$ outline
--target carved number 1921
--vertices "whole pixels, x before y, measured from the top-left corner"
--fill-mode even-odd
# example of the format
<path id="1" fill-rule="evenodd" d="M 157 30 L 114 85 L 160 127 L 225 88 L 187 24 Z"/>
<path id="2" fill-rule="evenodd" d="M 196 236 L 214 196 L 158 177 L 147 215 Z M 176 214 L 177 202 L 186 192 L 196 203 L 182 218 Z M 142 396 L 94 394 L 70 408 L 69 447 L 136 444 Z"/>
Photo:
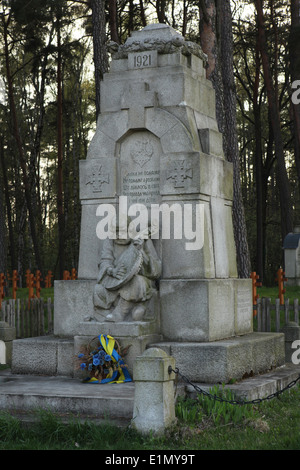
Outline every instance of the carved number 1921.
<path id="1" fill-rule="evenodd" d="M 146 55 L 138 55 L 134 57 L 134 67 L 139 67 L 137 68 L 143 67 L 147 67 L 151 66 L 151 55 L 148 55 L 144 54 Z"/>

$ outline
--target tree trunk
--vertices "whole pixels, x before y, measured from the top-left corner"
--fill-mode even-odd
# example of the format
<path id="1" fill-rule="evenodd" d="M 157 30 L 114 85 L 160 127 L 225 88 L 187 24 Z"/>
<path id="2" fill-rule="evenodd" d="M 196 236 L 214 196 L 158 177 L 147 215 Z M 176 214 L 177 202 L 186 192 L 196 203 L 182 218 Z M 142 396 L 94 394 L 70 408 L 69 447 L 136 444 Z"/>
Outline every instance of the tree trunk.
<path id="1" fill-rule="evenodd" d="M 4 190 L 3 192 L 2 188 L 4 189 L 3 179 L 4 181 L 3 174 L 1 178 L 1 170 L 0 172 L 0 273 L 5 273 L 6 271 L 7 258 L 6 253 L 7 252 L 6 247 L 6 239 L 5 220 L 4 199 Z M 3 147 L 0 142 L 0 157 L 2 160 Z"/>
<path id="2" fill-rule="evenodd" d="M 250 257 L 247 238 L 247 232 L 242 195 L 240 173 L 239 151 L 237 133 L 236 107 L 237 109 L 235 86 L 233 68 L 233 47 L 232 24 L 232 18 L 230 4 L 230 0 L 222 0 L 218 18 L 222 18 L 221 25 L 220 52 L 223 89 L 223 108 L 226 113 L 226 118 L 224 121 L 224 148 L 225 158 L 229 161 L 233 163 L 233 223 L 237 257 L 238 275 L 242 278 L 249 278 L 251 269 L 250 264 Z"/>
<path id="3" fill-rule="evenodd" d="M 157 16 L 159 23 L 167 23 L 166 15 L 165 14 L 166 4 L 166 0 L 156 0 L 156 8 Z"/>
<path id="4" fill-rule="evenodd" d="M 293 82 L 300 79 L 300 50 L 299 46 L 300 40 L 300 0 L 291 0 L 291 27 L 289 41 L 290 67 L 291 81 Z M 294 146 L 295 162 L 300 187 L 300 106 L 291 101 L 292 128 L 292 132 L 294 137 Z"/>
<path id="5" fill-rule="evenodd" d="M 224 133 L 224 119 L 223 96 L 223 90 L 222 75 L 220 67 L 220 55 L 218 52 L 217 27 L 217 14 L 215 0 L 201 0 L 199 4 L 201 18 L 200 21 L 200 42 L 203 52 L 208 56 L 208 64 L 206 70 L 206 78 L 212 82 L 216 96 L 216 112 L 218 127 L 220 132 Z"/>
<path id="6" fill-rule="evenodd" d="M 58 223 L 58 237 L 59 267 L 59 273 L 60 279 L 62 279 L 65 266 L 64 245 L 65 247 L 64 239 L 65 225 L 63 201 L 63 107 L 62 84 L 62 66 L 61 43 L 60 18 L 57 18 L 57 201 Z"/>
<path id="7" fill-rule="evenodd" d="M 22 175 L 26 202 L 29 215 L 29 219 L 31 236 L 34 248 L 37 269 L 43 272 L 43 264 L 40 255 L 39 243 L 36 231 L 34 213 L 31 200 L 31 191 L 30 184 L 27 173 L 27 165 L 21 137 L 19 130 L 20 128 L 18 121 L 16 108 L 15 104 L 13 84 L 10 66 L 8 40 L 8 29 L 11 17 L 9 15 L 7 22 L 3 15 L 3 25 L 4 47 L 6 73 L 8 88 L 8 93 L 14 138 L 17 146 L 21 169 L 22 169 Z"/>
<path id="8" fill-rule="evenodd" d="M 256 205 L 256 271 L 259 276 L 260 282 L 263 282 L 264 268 L 264 234 L 263 225 L 264 227 L 263 218 L 263 177 L 262 173 L 263 169 L 262 150 L 261 144 L 262 140 L 261 129 L 261 122 L 259 104 L 259 96 L 260 68 L 260 57 L 257 43 L 256 52 L 256 72 L 253 93 L 253 109 L 255 133 L 255 155 L 254 159 L 255 171 Z"/>
<path id="9" fill-rule="evenodd" d="M 233 53 L 232 22 L 230 4 L 229 0 L 218 2 L 214 0 L 202 0 L 199 4 L 201 10 L 200 33 L 201 46 L 204 52 L 208 57 L 208 66 L 206 72 L 207 78 L 212 81 L 216 96 L 216 113 L 219 131 L 223 133 L 223 139 L 224 153 L 227 160 L 233 163 L 233 223 L 237 257 L 237 264 L 239 277 L 244 278 L 250 276 L 250 258 L 248 244 L 240 177 L 239 154 L 237 135 L 236 108 L 236 100 L 233 70 Z M 226 119 L 223 118 L 226 109 Z"/>
<path id="10" fill-rule="evenodd" d="M 129 0 L 129 4 L 128 21 L 128 25 L 127 32 L 128 30 L 128 35 L 129 37 L 134 28 L 134 7 L 133 0 Z"/>
<path id="11" fill-rule="evenodd" d="M 265 82 L 267 92 L 270 115 L 274 138 L 275 152 L 277 165 L 276 170 L 277 182 L 279 193 L 281 217 L 281 229 L 282 241 L 287 234 L 293 230 L 293 217 L 291 199 L 290 187 L 285 164 L 285 160 L 279 112 L 279 107 L 271 74 L 266 41 L 262 4 L 262 0 L 255 0 L 258 24 L 259 46 L 261 55 Z"/>
<path id="12" fill-rule="evenodd" d="M 4 148 L 4 143 L 1 137 L 0 144 L 0 158 L 1 162 L 2 174 L 3 188 L 5 196 L 5 204 L 6 208 L 7 220 L 9 239 L 11 266 L 12 270 L 17 268 L 16 261 L 16 254 L 14 238 L 12 219 L 11 201 L 9 195 L 9 187 L 8 183 L 7 172 L 5 163 Z M 4 209 L 3 214 L 4 216 Z"/>
<path id="13" fill-rule="evenodd" d="M 140 14 L 141 20 L 143 27 L 146 27 L 147 26 L 147 22 L 146 17 L 145 10 L 143 2 L 143 0 L 139 0 L 140 8 Z"/>
<path id="14" fill-rule="evenodd" d="M 93 53 L 95 73 L 96 99 L 96 120 L 100 112 L 100 84 L 103 78 L 104 73 L 108 71 L 108 61 L 106 45 L 106 31 L 105 8 L 105 0 L 92 0 L 92 13 L 93 35 Z M 115 6 L 113 1 L 112 9 Z"/>
<path id="15" fill-rule="evenodd" d="M 111 40 L 117 43 L 119 43 L 120 42 L 118 34 L 118 30 L 117 11 L 117 4 L 116 0 L 111 0 L 108 2 L 109 8 L 109 24 L 110 28 Z"/>
<path id="16" fill-rule="evenodd" d="M 183 3 L 183 17 L 182 32 L 182 36 L 185 37 L 187 29 L 187 20 L 188 6 L 186 0 L 184 0 Z"/>

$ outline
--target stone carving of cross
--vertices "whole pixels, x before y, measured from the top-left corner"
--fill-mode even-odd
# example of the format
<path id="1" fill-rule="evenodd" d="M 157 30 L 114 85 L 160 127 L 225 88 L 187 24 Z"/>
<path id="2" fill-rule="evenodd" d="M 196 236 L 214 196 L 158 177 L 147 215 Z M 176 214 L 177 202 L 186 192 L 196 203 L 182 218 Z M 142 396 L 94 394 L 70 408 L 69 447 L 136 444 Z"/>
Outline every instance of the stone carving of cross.
<path id="1" fill-rule="evenodd" d="M 103 183 L 109 183 L 109 174 L 103 174 L 102 171 L 102 165 L 98 165 L 100 166 L 94 166 L 91 171 L 89 175 L 87 176 L 86 185 L 91 184 L 92 186 L 92 192 L 96 193 L 98 192 L 102 192 L 102 187 Z"/>
<path id="2" fill-rule="evenodd" d="M 185 182 L 187 178 L 192 178 L 193 176 L 193 171 L 191 167 L 187 164 L 185 160 L 179 160 L 175 162 L 174 162 L 172 171 L 171 169 L 168 173 L 167 179 L 173 179 L 174 181 L 174 187 L 177 188 L 181 188 L 185 187 Z"/>
<path id="3" fill-rule="evenodd" d="M 123 110 L 127 109 L 129 112 L 128 120 L 129 118 L 129 128 L 133 128 L 138 129 L 145 128 L 145 108 L 149 108 L 157 106 L 157 96 L 156 92 L 149 90 L 149 85 L 144 82 L 136 82 L 128 85 L 126 90 L 122 99 L 121 108 Z"/>

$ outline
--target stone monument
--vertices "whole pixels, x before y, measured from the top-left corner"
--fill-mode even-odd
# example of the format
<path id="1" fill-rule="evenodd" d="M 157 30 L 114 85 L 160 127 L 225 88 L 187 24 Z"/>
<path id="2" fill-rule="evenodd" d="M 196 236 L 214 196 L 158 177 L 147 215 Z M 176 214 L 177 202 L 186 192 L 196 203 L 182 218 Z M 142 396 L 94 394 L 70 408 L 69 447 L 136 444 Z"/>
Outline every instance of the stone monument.
<path id="1" fill-rule="evenodd" d="M 151 346 L 162 349 L 175 359 L 180 370 L 195 381 L 211 382 L 227 382 L 233 378 L 239 379 L 248 374 L 259 373 L 284 363 L 284 337 L 280 334 L 253 334 L 251 279 L 238 279 L 232 220 L 233 176 L 232 164 L 225 160 L 222 147 L 222 136 L 218 129 L 215 113 L 215 92 L 205 73 L 206 57 L 199 46 L 186 40 L 171 27 L 163 24 L 154 24 L 134 33 L 123 45 L 110 44 L 111 65 L 101 84 L 101 112 L 98 119 L 96 132 L 90 144 L 86 160 L 80 161 L 80 193 L 82 212 L 78 281 L 55 281 L 54 355 L 58 358 L 58 372 L 68 349 L 78 350 L 82 342 L 101 334 L 110 334 L 119 340 L 123 346 L 131 345 L 126 362 L 132 371 L 134 359 Z"/>
<path id="2" fill-rule="evenodd" d="M 286 285 L 291 286 L 300 286 L 300 227 L 296 226 L 293 233 L 290 233 L 285 237 L 283 245 L 284 252 L 285 274 L 287 278 Z"/>

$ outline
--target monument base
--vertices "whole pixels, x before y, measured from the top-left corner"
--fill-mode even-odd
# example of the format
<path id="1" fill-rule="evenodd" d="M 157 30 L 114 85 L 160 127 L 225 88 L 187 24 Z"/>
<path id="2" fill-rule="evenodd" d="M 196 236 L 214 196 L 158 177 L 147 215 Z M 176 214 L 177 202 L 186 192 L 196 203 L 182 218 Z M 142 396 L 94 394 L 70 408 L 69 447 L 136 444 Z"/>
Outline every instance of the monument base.
<path id="1" fill-rule="evenodd" d="M 63 338 L 54 335 L 50 336 L 28 338 L 15 340 L 13 344 L 12 373 L 19 374 L 27 374 L 55 376 L 66 376 L 80 378 L 85 378 L 87 374 L 86 371 L 82 372 L 79 368 L 76 359 L 82 346 L 87 344 L 94 338 L 102 334 L 108 334 L 114 337 L 120 344 L 121 348 L 129 348 L 124 360 L 131 376 L 133 372 L 133 365 L 136 357 L 142 355 L 149 345 L 154 342 L 158 342 L 162 340 L 162 336 L 155 332 L 156 328 L 154 323 L 148 322 L 121 322 L 117 324 L 113 324 L 108 322 L 82 322 L 80 325 L 83 333 L 73 337 Z"/>
<path id="2" fill-rule="evenodd" d="M 156 346 L 166 351 L 168 355 L 174 357 L 180 372 L 194 382 L 211 383 L 228 383 L 232 380 L 240 380 L 245 377 L 263 373 L 285 364 L 285 336 L 280 333 L 252 333 L 252 312 L 250 280 L 228 279 L 196 280 L 161 280 L 159 296 L 153 296 L 151 311 L 157 313 L 140 321 L 109 322 L 93 320 L 95 309 L 91 300 L 95 280 L 55 281 L 55 303 L 54 336 L 29 338 L 13 341 L 12 373 L 21 374 L 35 374 L 83 378 L 84 373 L 78 367 L 76 359 L 82 345 L 101 334 L 109 334 L 117 340 L 122 348 L 130 347 L 124 359 L 132 376 L 134 360 L 151 346 Z M 186 321 L 182 322 L 182 312 L 187 312 Z"/>
<path id="3" fill-rule="evenodd" d="M 216 341 L 229 337 L 251 333 L 253 329 L 253 313 L 251 279 L 226 278 L 228 279 L 166 279 L 160 280 L 159 295 L 154 294 L 149 303 L 149 313 L 142 322 L 130 322 L 129 325 L 139 325 L 137 334 L 141 334 L 141 328 L 148 333 L 161 333 L 167 341 Z M 117 332 L 127 324 L 122 322 L 120 328 L 117 323 L 102 321 L 93 321 L 97 315 L 97 310 L 93 304 L 93 291 L 96 280 L 77 280 L 75 281 L 55 281 L 55 287 L 54 308 L 55 312 L 54 323 L 54 335 L 66 337 L 96 334 L 100 327 L 113 336 L 117 336 Z M 183 314 L 188 311 L 188 315 Z M 132 336 L 136 336 L 133 331 Z"/>
<path id="4" fill-rule="evenodd" d="M 94 338 L 100 334 L 109 335 L 113 336 L 119 343 L 122 349 L 128 347 L 127 352 L 123 359 L 132 377 L 135 358 L 141 356 L 151 343 L 162 341 L 162 336 L 152 331 L 151 333 L 151 326 L 154 331 L 154 325 L 149 325 L 145 322 L 137 322 L 131 323 L 125 322 L 121 322 L 112 326 L 107 322 L 100 323 L 96 322 L 92 322 L 87 325 L 82 325 L 86 333 L 74 337 L 74 355 L 76 356 L 80 350 L 81 346 L 89 343 Z M 87 374 L 75 368 L 74 372 L 74 376 L 80 378 Z M 92 333 L 93 326 L 94 328 Z"/>
<path id="5" fill-rule="evenodd" d="M 54 335 L 60 337 L 73 337 L 79 335 L 83 335 L 87 336 L 91 335 L 108 334 L 115 336 L 118 331 L 124 332 L 126 325 L 131 325 L 130 328 L 132 332 L 132 325 L 137 325 L 131 336 L 142 334 L 152 334 L 159 331 L 159 299 L 157 293 L 154 293 L 151 299 L 145 302 L 147 309 L 142 321 L 118 322 L 104 321 L 105 318 L 99 314 L 100 310 L 95 307 L 93 303 L 93 293 L 96 281 L 87 279 L 81 279 L 72 281 L 66 280 L 54 281 Z M 106 314 L 111 312 L 107 310 Z"/>
<path id="6" fill-rule="evenodd" d="M 182 375 L 186 376 L 191 382 L 197 382 L 214 384 L 221 383 L 226 384 L 234 380 L 239 380 L 266 372 L 283 365 L 285 362 L 285 339 L 284 334 L 278 333 L 252 333 L 248 334 L 213 342 L 162 342 L 151 344 L 151 347 L 158 347 L 165 351 L 168 355 L 174 357 L 177 367 Z"/>
<path id="7" fill-rule="evenodd" d="M 212 383 L 228 383 L 233 380 L 237 380 L 267 372 L 285 363 L 285 336 L 281 333 L 253 333 L 213 342 L 170 342 L 162 341 L 162 337 L 156 333 L 143 335 L 143 325 L 119 324 L 114 336 L 120 343 L 122 347 L 131 345 L 125 359 L 130 374 L 132 374 L 135 358 L 141 355 L 148 347 L 158 347 L 174 358 L 180 373 L 186 376 L 191 382 Z M 93 334 L 77 336 L 73 338 L 60 338 L 53 336 L 21 339 L 13 341 L 13 349 L 12 372 L 16 374 L 29 374 L 83 378 L 85 373 L 76 368 L 76 357 L 82 345 L 87 343 L 99 333 L 95 330 Z M 131 329 L 138 330 L 141 334 L 137 336 L 130 335 Z M 105 324 L 99 334 L 110 334 L 109 329 L 105 330 Z"/>
<path id="8" fill-rule="evenodd" d="M 251 333 L 253 329 L 252 279 L 224 278 L 226 279 L 164 279 L 160 281 L 160 293 L 161 331 L 166 341 L 204 342 L 209 341 L 216 341 L 232 337 Z"/>

